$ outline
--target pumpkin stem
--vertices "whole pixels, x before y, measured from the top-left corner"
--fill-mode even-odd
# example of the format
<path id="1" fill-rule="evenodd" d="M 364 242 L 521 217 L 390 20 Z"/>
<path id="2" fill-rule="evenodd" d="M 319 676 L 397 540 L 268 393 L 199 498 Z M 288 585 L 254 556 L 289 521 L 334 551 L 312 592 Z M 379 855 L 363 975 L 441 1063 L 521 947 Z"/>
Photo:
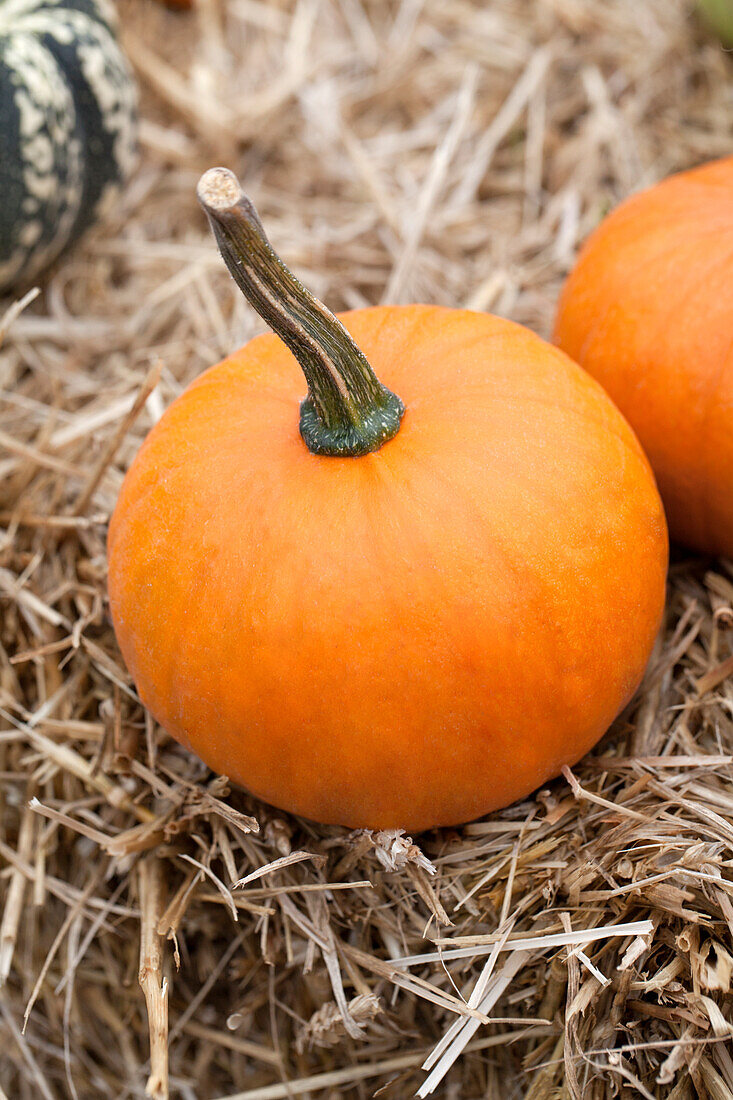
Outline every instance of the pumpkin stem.
<path id="1" fill-rule="evenodd" d="M 344 457 L 362 455 L 378 449 L 398 432 L 404 409 L 402 401 L 379 382 L 366 358 L 338 319 L 316 298 L 307 291 L 276 254 L 268 240 L 256 210 L 232 172 L 223 168 L 212 168 L 201 177 L 196 192 L 207 215 L 219 249 L 228 270 L 252 306 L 291 350 L 304 372 L 309 392 L 301 404 L 300 432 L 311 453 Z"/>

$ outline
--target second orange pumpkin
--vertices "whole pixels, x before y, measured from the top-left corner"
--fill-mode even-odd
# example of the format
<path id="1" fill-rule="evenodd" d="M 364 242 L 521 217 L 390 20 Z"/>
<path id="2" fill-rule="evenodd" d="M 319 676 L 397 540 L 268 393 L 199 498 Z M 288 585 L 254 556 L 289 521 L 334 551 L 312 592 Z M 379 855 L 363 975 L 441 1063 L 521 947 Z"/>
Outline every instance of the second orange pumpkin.
<path id="1" fill-rule="evenodd" d="M 626 201 L 602 222 L 586 243 L 561 295 L 553 340 L 601 383 L 636 431 L 655 471 L 673 538 L 701 551 L 733 555 L 733 230 L 733 157 L 672 177 Z"/>

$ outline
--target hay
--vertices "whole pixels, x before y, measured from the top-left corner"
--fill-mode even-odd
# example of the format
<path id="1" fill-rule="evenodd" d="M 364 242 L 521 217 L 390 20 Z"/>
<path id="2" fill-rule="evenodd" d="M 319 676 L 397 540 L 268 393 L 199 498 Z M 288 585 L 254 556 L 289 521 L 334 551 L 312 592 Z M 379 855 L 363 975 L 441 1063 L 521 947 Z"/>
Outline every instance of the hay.
<path id="1" fill-rule="evenodd" d="M 412 299 L 495 310 L 547 334 L 557 291 L 580 239 L 618 198 L 657 177 L 730 150 L 731 74 L 729 58 L 703 34 L 682 0 L 280 0 L 200 0 L 193 14 L 175 14 L 144 0 L 121 5 L 126 44 L 144 92 L 140 167 L 112 221 L 89 236 L 18 316 L 8 317 L 0 362 L 0 913 L 0 1087 L 10 1100 L 156 1096 L 188 1100 L 429 1095 L 466 1100 L 733 1097 L 730 1045 L 733 908 L 732 680 L 733 570 L 730 563 L 678 557 L 672 566 L 665 628 L 640 694 L 593 754 L 533 798 L 469 826 L 406 838 L 321 827 L 277 813 L 213 777 L 144 715 L 115 646 L 105 602 L 105 527 L 125 469 L 153 421 L 195 374 L 261 329 L 224 271 L 194 198 L 195 179 L 212 163 L 225 162 L 242 175 L 282 256 L 333 309 Z"/>

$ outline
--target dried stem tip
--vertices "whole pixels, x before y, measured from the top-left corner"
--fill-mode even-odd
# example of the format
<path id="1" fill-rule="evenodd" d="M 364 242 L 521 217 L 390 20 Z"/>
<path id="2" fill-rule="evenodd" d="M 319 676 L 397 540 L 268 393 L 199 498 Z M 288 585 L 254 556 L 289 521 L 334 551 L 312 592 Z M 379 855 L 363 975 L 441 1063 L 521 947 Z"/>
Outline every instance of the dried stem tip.
<path id="1" fill-rule="evenodd" d="M 197 188 L 197 196 L 204 209 L 208 207 L 220 211 L 227 210 L 234 206 L 245 197 L 240 184 L 233 172 L 225 168 L 215 167 L 205 172 L 200 179 Z"/>

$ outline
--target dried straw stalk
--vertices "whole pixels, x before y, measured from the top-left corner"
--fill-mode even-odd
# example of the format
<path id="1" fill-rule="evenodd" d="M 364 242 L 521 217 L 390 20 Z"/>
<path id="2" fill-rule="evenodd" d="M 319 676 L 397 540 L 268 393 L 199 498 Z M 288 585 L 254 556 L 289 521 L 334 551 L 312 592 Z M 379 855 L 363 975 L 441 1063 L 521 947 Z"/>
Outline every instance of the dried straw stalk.
<path id="1" fill-rule="evenodd" d="M 168 1062 L 168 982 L 162 975 L 163 967 L 163 951 L 158 926 L 163 910 L 165 889 L 163 867 L 155 855 L 147 855 L 138 863 L 138 876 L 141 914 L 140 929 L 140 965 L 138 979 L 145 998 L 148 1016 L 150 1040 L 150 1074 L 146 1087 L 146 1094 L 158 1100 L 169 1100 Z"/>

